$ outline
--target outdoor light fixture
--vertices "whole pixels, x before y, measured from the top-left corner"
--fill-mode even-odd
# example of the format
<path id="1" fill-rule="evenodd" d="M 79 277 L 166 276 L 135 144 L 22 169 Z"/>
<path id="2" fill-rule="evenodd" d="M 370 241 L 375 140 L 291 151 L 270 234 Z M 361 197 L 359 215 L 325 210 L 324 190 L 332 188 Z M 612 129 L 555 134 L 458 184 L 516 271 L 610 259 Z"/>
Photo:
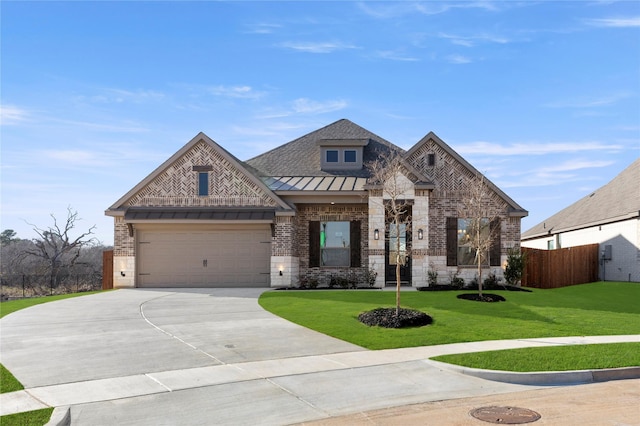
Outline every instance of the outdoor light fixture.
<path id="1" fill-rule="evenodd" d="M 379 240 L 379 231 L 380 230 L 376 229 L 374 231 L 374 240 Z"/>
<path id="2" fill-rule="evenodd" d="M 283 272 L 281 269 L 279 272 L 279 276 L 283 276 Z"/>
<path id="3" fill-rule="evenodd" d="M 423 239 L 423 231 L 424 230 L 420 229 L 418 231 L 418 239 L 421 240 Z"/>
<path id="4" fill-rule="evenodd" d="M 120 271 L 121 276 L 123 277 L 127 276 L 126 275 L 124 271 Z"/>
<path id="5" fill-rule="evenodd" d="M 283 276 L 283 266 L 280 266 L 279 269 L 279 276 Z"/>

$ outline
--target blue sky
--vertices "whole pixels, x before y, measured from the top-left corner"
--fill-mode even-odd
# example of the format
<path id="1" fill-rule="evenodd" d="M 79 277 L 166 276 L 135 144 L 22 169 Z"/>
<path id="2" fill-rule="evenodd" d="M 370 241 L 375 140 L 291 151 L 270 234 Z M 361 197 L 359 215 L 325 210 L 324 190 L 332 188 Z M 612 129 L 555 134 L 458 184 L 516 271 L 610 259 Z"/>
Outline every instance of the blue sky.
<path id="1" fill-rule="evenodd" d="M 202 130 L 242 161 L 345 117 L 407 150 L 431 130 L 451 146 L 531 213 L 522 225 L 524 231 L 611 180 L 640 155 L 640 1 L 475 1 L 453 2 L 374 1 L 90 2 L 1 2 L 1 127 L 2 229 L 14 229 L 22 239 L 35 237 L 28 222 L 44 227 L 52 223 L 49 213 L 63 220 L 68 205 L 79 212 L 81 229 L 96 224 L 96 235 L 105 245 L 113 242 L 112 220 L 103 211 Z"/>

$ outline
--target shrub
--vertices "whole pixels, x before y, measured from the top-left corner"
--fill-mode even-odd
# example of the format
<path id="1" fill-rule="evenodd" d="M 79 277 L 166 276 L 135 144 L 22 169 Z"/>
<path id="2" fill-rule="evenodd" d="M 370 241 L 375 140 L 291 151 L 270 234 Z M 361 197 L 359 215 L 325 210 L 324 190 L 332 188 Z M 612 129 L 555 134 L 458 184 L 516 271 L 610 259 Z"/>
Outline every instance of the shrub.
<path id="1" fill-rule="evenodd" d="M 438 285 L 437 284 L 438 273 L 435 269 L 430 268 L 427 273 L 428 277 L 427 278 L 427 282 L 429 287 Z"/>
<path id="2" fill-rule="evenodd" d="M 508 250 L 508 254 L 506 267 L 504 273 L 504 277 L 507 283 L 508 284 L 514 286 L 519 285 L 521 281 L 525 266 L 526 258 L 526 254 L 516 247 L 513 247 Z"/>

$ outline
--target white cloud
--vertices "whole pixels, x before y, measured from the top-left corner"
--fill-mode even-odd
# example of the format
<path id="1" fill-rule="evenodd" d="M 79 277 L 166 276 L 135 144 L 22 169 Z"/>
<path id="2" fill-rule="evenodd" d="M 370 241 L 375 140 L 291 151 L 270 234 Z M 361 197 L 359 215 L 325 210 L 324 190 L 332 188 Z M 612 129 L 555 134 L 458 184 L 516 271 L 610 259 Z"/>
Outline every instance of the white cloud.
<path id="1" fill-rule="evenodd" d="M 280 44 L 280 47 L 282 47 L 294 50 L 299 51 L 310 53 L 330 53 L 338 50 L 355 49 L 359 47 L 351 44 L 339 42 L 285 42 Z"/>
<path id="2" fill-rule="evenodd" d="M 141 89 L 135 90 L 131 90 L 108 88 L 99 89 L 99 94 L 92 95 L 88 96 L 84 95 L 74 98 L 78 101 L 83 102 L 87 101 L 94 103 L 133 103 L 138 104 L 150 102 L 158 102 L 166 96 L 163 93 L 152 90 L 147 90 Z"/>
<path id="3" fill-rule="evenodd" d="M 614 164 L 614 161 L 599 161 L 577 160 L 570 160 L 551 166 L 547 166 L 537 169 L 537 173 L 551 173 L 572 171 L 584 169 L 597 168 L 606 167 Z"/>
<path id="4" fill-rule="evenodd" d="M 271 34 L 276 30 L 282 27 L 282 26 L 278 24 L 264 23 L 256 23 L 258 24 L 249 25 L 248 33 L 255 34 Z"/>
<path id="5" fill-rule="evenodd" d="M 588 141 L 582 142 L 571 142 L 541 143 L 533 141 L 526 143 L 516 143 L 508 145 L 503 145 L 495 143 L 479 141 L 456 147 L 456 151 L 463 155 L 478 154 L 500 156 L 539 155 L 563 153 L 568 153 L 584 151 L 597 151 L 618 152 L 624 149 L 624 145 L 612 144 L 607 144 L 599 142 Z"/>
<path id="6" fill-rule="evenodd" d="M 419 13 L 425 15 L 434 15 L 441 14 L 453 9 L 482 9 L 490 11 L 494 11 L 498 10 L 496 3 L 489 1 L 446 2 L 442 1 L 434 2 L 365 2 L 363 1 L 358 3 L 360 10 L 371 17 L 379 19 L 391 19 L 410 14 Z"/>
<path id="7" fill-rule="evenodd" d="M 491 43 L 504 44 L 509 43 L 509 40 L 505 38 L 484 34 L 469 36 L 461 36 L 444 33 L 439 33 L 437 37 L 448 40 L 453 44 L 462 46 L 467 47 L 472 47 L 479 43 Z"/>
<path id="8" fill-rule="evenodd" d="M 14 125 L 25 121 L 29 118 L 29 113 L 25 110 L 16 106 L 12 105 L 0 105 L 0 125 Z"/>
<path id="9" fill-rule="evenodd" d="M 394 51 L 376 51 L 376 56 L 380 58 L 385 59 L 397 61 L 403 61 L 412 62 L 419 61 L 419 58 L 414 57 L 406 55 L 400 52 Z"/>
<path id="10" fill-rule="evenodd" d="M 597 97 L 586 97 L 575 99 L 569 99 L 552 102 L 542 105 L 549 108 L 593 108 L 609 106 L 632 96 L 630 93 L 615 93 L 613 94 Z"/>
<path id="11" fill-rule="evenodd" d="M 213 95 L 234 98 L 251 99 L 257 99 L 263 97 L 265 94 L 265 92 L 256 91 L 250 86 L 242 85 L 244 86 L 224 86 L 220 85 L 218 86 L 208 87 L 206 90 Z"/>
<path id="12" fill-rule="evenodd" d="M 315 101 L 305 98 L 300 98 L 292 101 L 293 110 L 295 113 L 310 114 L 317 114 L 331 112 L 341 110 L 347 107 L 348 103 L 344 100 L 333 100 L 321 102 Z"/>
<path id="13" fill-rule="evenodd" d="M 640 17 L 626 17 L 622 18 L 612 18 L 594 19 L 584 20 L 589 25 L 600 27 L 626 28 L 629 27 L 640 27 Z"/>
<path id="14" fill-rule="evenodd" d="M 449 55 L 445 58 L 449 63 L 456 64 L 465 64 L 470 63 L 473 61 L 468 57 L 462 55 L 454 54 L 453 55 Z"/>

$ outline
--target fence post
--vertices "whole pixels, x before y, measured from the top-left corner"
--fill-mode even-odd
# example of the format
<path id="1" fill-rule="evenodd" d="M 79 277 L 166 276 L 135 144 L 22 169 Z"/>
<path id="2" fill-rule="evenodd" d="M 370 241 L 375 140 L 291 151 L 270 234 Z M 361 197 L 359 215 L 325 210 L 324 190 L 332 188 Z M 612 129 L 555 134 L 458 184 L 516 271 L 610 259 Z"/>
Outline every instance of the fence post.
<path id="1" fill-rule="evenodd" d="M 25 274 L 22 274 L 22 288 L 23 300 L 26 296 L 25 295 Z"/>

